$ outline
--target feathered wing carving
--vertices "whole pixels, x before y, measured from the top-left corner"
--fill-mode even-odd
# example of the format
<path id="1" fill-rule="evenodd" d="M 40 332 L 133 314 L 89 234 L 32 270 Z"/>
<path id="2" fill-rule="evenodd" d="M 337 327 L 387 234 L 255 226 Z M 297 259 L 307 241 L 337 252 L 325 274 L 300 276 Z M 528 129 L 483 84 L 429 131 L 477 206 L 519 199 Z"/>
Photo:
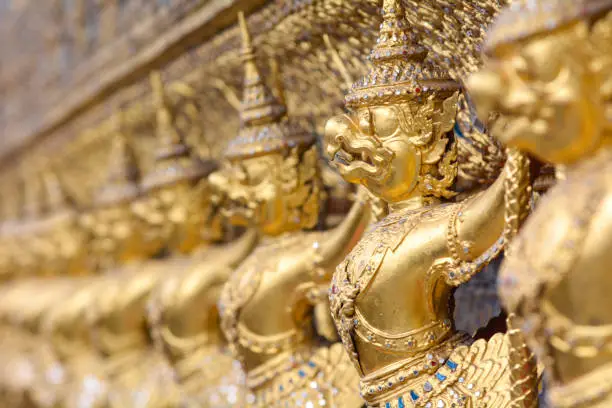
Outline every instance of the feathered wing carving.
<path id="1" fill-rule="evenodd" d="M 500 10 L 513 0 L 403 0 L 407 8 L 406 16 L 410 25 L 420 38 L 420 42 L 429 50 L 429 57 L 435 65 L 447 71 L 455 80 L 462 82 L 482 64 L 481 49 L 488 27 Z M 483 123 L 478 120 L 468 95 L 464 93 L 458 101 L 458 110 L 453 131 L 457 142 L 458 175 L 455 187 L 458 192 L 467 195 L 486 187 L 498 178 L 506 160 L 506 153 L 503 148 L 492 136 Z M 460 286 L 455 293 L 455 318 L 458 328 L 473 334 L 480 328 L 487 326 L 491 319 L 502 313 L 497 293 L 497 271 L 501 260 L 497 260 L 466 284 Z M 511 331 L 501 343 L 496 335 L 486 345 L 486 353 L 498 346 L 504 348 L 492 352 L 508 355 L 513 369 L 517 366 L 515 359 L 525 362 L 530 359 L 524 355 L 527 350 L 517 331 Z M 478 371 L 488 366 L 493 377 L 501 371 L 485 364 L 479 366 Z M 515 232 L 519 224 L 512 223 L 507 227 Z M 533 377 L 527 376 L 523 380 L 513 379 L 527 384 Z M 509 397 L 501 394 L 499 396 L 489 395 L 491 399 Z M 533 395 L 527 395 L 524 400 L 533 402 Z M 472 349 L 480 347 L 475 343 Z M 504 406 L 500 399 L 498 406 Z M 510 371 L 516 376 L 515 369 Z"/>
<path id="2" fill-rule="evenodd" d="M 492 184 L 500 174 L 506 159 L 503 146 L 491 134 L 475 115 L 474 110 L 469 100 L 469 96 L 464 94 L 459 98 L 454 133 L 458 141 L 458 183 L 456 187 L 458 191 L 474 191 Z"/>
<path id="3" fill-rule="evenodd" d="M 324 376 L 327 380 L 327 384 L 334 384 L 334 389 L 323 390 L 331 395 L 329 398 L 330 406 L 338 406 L 343 403 L 353 407 L 361 406 L 362 402 L 355 387 L 359 380 L 359 376 L 344 349 L 341 343 L 336 343 L 328 347 L 320 348 L 313 359 L 320 359 L 327 363 L 321 365 L 321 370 Z"/>
<path id="4" fill-rule="evenodd" d="M 421 43 L 430 50 L 430 57 L 434 59 L 437 65 L 447 70 L 453 78 L 460 81 L 480 67 L 482 61 L 480 51 L 488 27 L 501 8 L 509 4 L 512 0 L 404 0 L 407 10 L 406 15 L 409 22 L 414 29 L 421 37 Z"/>
<path id="5" fill-rule="evenodd" d="M 472 73 L 478 70 L 482 63 L 481 48 L 484 41 L 487 29 L 501 8 L 509 4 L 512 0 L 403 0 L 406 7 L 406 17 L 412 29 L 419 38 L 419 42 L 429 50 L 428 57 L 435 66 L 447 71 L 451 77 L 461 83 Z M 464 94 L 459 98 L 457 118 L 454 131 L 457 138 L 459 168 L 458 185 L 460 192 L 482 188 L 496 179 L 500 172 L 505 160 L 504 151 L 496 140 L 491 136 L 485 127 L 477 118 L 468 96 Z"/>

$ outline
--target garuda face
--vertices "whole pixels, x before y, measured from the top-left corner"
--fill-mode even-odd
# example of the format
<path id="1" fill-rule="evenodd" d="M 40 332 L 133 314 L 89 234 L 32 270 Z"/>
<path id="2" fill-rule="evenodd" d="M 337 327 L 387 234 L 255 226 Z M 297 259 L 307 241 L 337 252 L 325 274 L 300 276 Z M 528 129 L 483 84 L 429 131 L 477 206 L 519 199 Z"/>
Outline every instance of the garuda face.
<path id="1" fill-rule="evenodd" d="M 211 196 L 211 192 L 207 176 L 196 182 L 186 180 L 178 182 L 150 191 L 146 199 L 134 207 L 134 212 L 147 223 L 148 239 L 152 244 L 156 241 L 167 246 L 171 252 L 189 253 L 202 243 L 220 239 L 222 234 L 221 229 L 216 220 L 213 202 L 216 198 Z"/>
<path id="2" fill-rule="evenodd" d="M 428 174 L 436 177 L 440 176 L 439 164 L 450 149 L 449 141 L 444 135 L 453 126 L 456 109 L 456 95 L 442 101 L 437 101 L 433 96 L 420 101 L 414 100 L 403 103 L 361 107 L 350 114 L 336 117 L 328 122 L 325 133 L 326 151 L 332 162 L 346 180 L 352 183 L 362 184 L 374 194 L 390 203 L 400 202 L 416 195 L 426 195 L 434 188 L 427 184 L 422 176 Z"/>
<path id="3" fill-rule="evenodd" d="M 601 96 L 604 85 L 598 69 L 593 69 L 599 64 L 589 48 L 589 29 L 585 23 L 580 22 L 540 36 L 534 36 L 499 47 L 491 52 L 491 63 L 481 72 L 472 77 L 468 85 L 474 97 L 476 104 L 483 115 L 495 110 L 503 114 L 497 123 L 505 129 L 495 134 L 503 143 L 532 153 L 546 161 L 561 164 L 569 164 L 597 148 L 601 142 L 601 131 L 599 127 L 605 114 L 605 102 Z"/>
<path id="4" fill-rule="evenodd" d="M 223 173 L 211 178 L 211 181 L 227 200 L 221 212 L 234 224 L 245 226 L 253 225 L 266 235 L 273 236 L 314 226 L 317 220 L 321 187 L 316 151 L 311 148 L 302 153 L 292 149 L 287 156 L 281 152 L 268 154 L 263 156 L 247 158 L 230 163 Z"/>

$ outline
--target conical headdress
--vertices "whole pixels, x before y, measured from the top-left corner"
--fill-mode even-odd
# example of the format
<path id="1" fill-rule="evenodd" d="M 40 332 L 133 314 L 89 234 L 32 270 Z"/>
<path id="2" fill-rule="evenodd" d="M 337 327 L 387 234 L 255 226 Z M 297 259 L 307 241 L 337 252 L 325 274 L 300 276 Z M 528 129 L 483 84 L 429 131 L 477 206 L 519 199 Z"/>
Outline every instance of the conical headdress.
<path id="1" fill-rule="evenodd" d="M 612 9 L 612 0 L 515 0 L 512 4 L 501 12 L 489 32 L 485 45 L 485 51 L 490 52 L 500 46 L 523 40 L 537 34 L 552 30 L 575 21 L 595 15 Z"/>
<path id="2" fill-rule="evenodd" d="M 150 78 L 155 97 L 157 124 L 157 138 L 159 144 L 156 153 L 154 168 L 143 180 L 143 189 L 148 190 L 156 189 L 185 180 L 192 181 L 205 177 L 217 168 L 216 161 L 203 161 L 194 156 L 191 148 L 185 143 L 184 138 L 177 128 L 175 116 L 168 98 L 159 72 L 153 72 Z"/>
<path id="3" fill-rule="evenodd" d="M 159 143 L 157 151 L 157 159 L 161 160 L 174 157 L 178 157 L 186 155 L 189 150 L 184 141 L 183 135 L 179 132 L 176 126 L 176 120 L 172 105 L 165 91 L 160 72 L 155 71 L 150 74 L 150 81 L 153 92 L 154 105 L 156 109 L 157 138 Z"/>
<path id="4" fill-rule="evenodd" d="M 238 137 L 230 142 L 225 154 L 228 159 L 235 160 L 280 151 L 300 145 L 309 145 L 315 142 L 314 135 L 306 131 L 301 127 L 288 119 L 286 106 L 276 98 L 265 82 L 256 64 L 255 52 L 243 13 L 239 13 L 239 21 L 243 42 L 242 56 L 245 68 L 243 99 L 240 114 L 240 129 Z"/>
<path id="5" fill-rule="evenodd" d="M 95 196 L 95 204 L 98 206 L 105 206 L 116 205 L 130 201 L 137 197 L 140 193 L 139 184 L 140 174 L 136 158 L 131 146 L 128 141 L 123 128 L 123 114 L 120 112 L 114 116 L 115 135 L 109 161 L 109 167 L 107 179 Z"/>
<path id="6" fill-rule="evenodd" d="M 427 60 L 427 50 L 418 44 L 416 36 L 411 30 L 406 20 L 404 7 L 401 0 L 384 0 L 382 11 L 383 21 L 380 26 L 379 36 L 370 56 L 372 67 L 369 73 L 354 84 L 345 101 L 348 107 L 368 106 L 407 100 L 405 99 L 427 93 L 442 92 L 453 92 L 459 88 L 459 84 L 452 80 L 447 73 Z"/>

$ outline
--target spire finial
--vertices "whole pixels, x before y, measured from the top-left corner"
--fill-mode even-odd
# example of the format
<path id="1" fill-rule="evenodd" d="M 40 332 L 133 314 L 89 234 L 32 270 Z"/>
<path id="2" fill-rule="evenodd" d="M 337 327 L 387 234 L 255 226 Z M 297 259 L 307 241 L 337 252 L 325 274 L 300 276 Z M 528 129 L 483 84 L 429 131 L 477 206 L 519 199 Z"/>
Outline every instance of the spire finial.
<path id="1" fill-rule="evenodd" d="M 256 125 L 274 122 L 278 120 L 286 114 L 286 107 L 276 99 L 269 88 L 265 83 L 256 63 L 255 50 L 252 44 L 252 41 L 243 12 L 239 12 L 239 21 L 243 44 L 242 45 L 242 55 L 245 71 L 243 97 L 241 108 L 241 123 L 245 126 Z"/>
<path id="2" fill-rule="evenodd" d="M 234 160 L 275 152 L 294 146 L 312 144 L 315 137 L 287 118 L 286 114 L 287 110 L 283 100 L 273 93 L 263 79 L 256 62 L 256 52 L 243 13 L 239 13 L 238 19 L 242 36 L 242 55 L 245 71 L 243 95 L 240 111 L 241 126 L 238 137 L 231 141 L 225 153 L 226 158 Z"/>
<path id="3" fill-rule="evenodd" d="M 154 95 L 155 105 L 157 109 L 157 130 L 158 146 L 156 150 L 154 169 L 145 176 L 142 185 L 144 190 L 147 191 L 185 180 L 192 181 L 205 177 L 216 169 L 216 163 L 209 161 L 205 162 L 194 156 L 192 150 L 186 143 L 182 134 L 178 131 L 175 116 L 159 71 L 153 71 L 150 75 L 150 80 Z"/>
<path id="4" fill-rule="evenodd" d="M 139 193 L 139 187 L 140 173 L 135 154 L 127 137 L 125 129 L 125 115 L 122 111 L 115 113 L 112 120 L 114 125 L 113 132 L 114 138 L 110 154 L 107 179 L 103 185 L 96 194 L 95 201 L 97 205 L 104 206 L 122 203 L 134 199 Z"/>
<path id="5" fill-rule="evenodd" d="M 401 19 L 405 18 L 405 14 L 403 5 L 401 0 L 383 0 L 383 16 L 385 19 L 392 15 L 397 17 Z"/>
<path id="6" fill-rule="evenodd" d="M 376 43 L 372 50 L 370 57 L 373 67 L 367 75 L 353 84 L 352 89 L 345 98 L 346 105 L 350 107 L 366 106 L 380 103 L 401 102 L 426 92 L 453 92 L 459 89 L 459 84 L 452 80 L 448 74 L 427 59 L 428 52 L 426 48 L 418 43 L 419 38 L 411 28 L 406 18 L 405 10 L 401 0 L 384 0 L 381 13 L 383 18 Z"/>
<path id="7" fill-rule="evenodd" d="M 157 137 L 161 145 L 169 149 L 174 149 L 178 146 L 182 146 L 182 150 L 184 150 L 182 135 L 178 132 L 176 126 L 175 113 L 173 112 L 171 103 L 166 93 L 161 74 L 158 70 L 150 73 L 150 81 L 153 91 L 154 105 L 156 109 L 156 129 Z"/>
<path id="8" fill-rule="evenodd" d="M 248 59 L 255 60 L 254 51 L 253 49 L 251 36 L 247 25 L 245 17 L 244 12 L 240 11 L 238 14 L 238 17 L 241 35 L 242 41 L 242 50 L 243 58 Z"/>

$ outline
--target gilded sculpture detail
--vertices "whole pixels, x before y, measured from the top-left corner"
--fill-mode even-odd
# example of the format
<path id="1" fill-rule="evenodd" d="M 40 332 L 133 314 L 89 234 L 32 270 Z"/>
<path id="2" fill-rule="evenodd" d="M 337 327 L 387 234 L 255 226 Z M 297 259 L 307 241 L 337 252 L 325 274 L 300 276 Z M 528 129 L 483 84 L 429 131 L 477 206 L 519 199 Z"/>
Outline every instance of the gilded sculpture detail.
<path id="1" fill-rule="evenodd" d="M 363 186 L 390 205 L 390 215 L 370 227 L 351 254 L 337 267 L 330 291 L 331 310 L 345 347 L 361 376 L 361 394 L 370 406 L 480 406 L 503 407 L 516 405 L 511 378 L 514 357 L 508 335 L 496 334 L 487 341 L 473 339 L 455 329 L 451 314 L 451 289 L 467 281 L 503 249 L 505 183 L 502 176 L 487 190 L 458 201 L 452 200 L 456 193 L 452 189 L 458 172 L 457 143 L 466 143 L 453 131 L 461 87 L 431 61 L 426 50 L 409 32 L 403 5 L 397 1 L 384 1 L 380 35 L 371 55 L 373 69 L 356 83 L 345 98 L 350 114 L 330 119 L 326 129 L 326 151 L 345 179 Z M 506 167 L 514 166 L 515 158 L 509 157 Z"/>
<path id="2" fill-rule="evenodd" d="M 604 407 L 610 404 L 608 341 L 609 319 L 605 311 L 609 278 L 606 273 L 609 243 L 607 202 L 610 183 L 610 158 L 609 149 L 611 81 L 612 3 L 608 1 L 537 1 L 520 2 L 500 15 L 488 37 L 486 51 L 490 57 L 489 65 L 471 79 L 470 85 L 479 108 L 485 113 L 491 110 L 500 111 L 505 122 L 505 131 L 498 134 L 503 143 L 529 152 L 555 165 L 563 166 L 563 178 L 542 200 L 513 244 L 502 269 L 499 287 L 501 298 L 508 309 L 516 313 L 518 323 L 536 354 L 545 367 L 550 404 L 554 407 Z"/>
<path id="3" fill-rule="evenodd" d="M 33 6 L 26 2 L 0 2 L 0 32 L 5 39 L 19 32 L 19 40 L 1 43 L 0 183 L 0 405 L 15 408 L 327 407 L 352 408 L 464 408 L 606 407 L 612 403 L 608 267 L 612 113 L 612 0 L 248 0 L 175 1 L 55 2 Z M 30 66 L 24 56 L 55 50 Z"/>
<path id="4" fill-rule="evenodd" d="M 222 329 L 234 358 L 239 361 L 246 376 L 247 406 L 263 407 L 323 404 L 340 407 L 360 406 L 355 374 L 341 347 L 334 338 L 325 338 L 330 317 L 316 311 L 327 306 L 325 291 L 334 262 L 348 251 L 368 218 L 368 211 L 363 202 L 357 201 L 346 219 L 333 229 L 319 232 L 311 231 L 318 223 L 322 204 L 325 200 L 314 134 L 293 121 L 284 104 L 273 94 L 260 73 L 244 17 L 240 15 L 243 43 L 242 56 L 245 68 L 243 99 L 240 112 L 241 126 L 238 137 L 231 142 L 225 153 L 228 164 L 224 175 L 219 175 L 216 182 L 219 187 L 227 189 L 228 203 L 226 213 L 231 222 L 259 230 L 263 240 L 232 274 L 223 289 L 219 303 Z"/>

